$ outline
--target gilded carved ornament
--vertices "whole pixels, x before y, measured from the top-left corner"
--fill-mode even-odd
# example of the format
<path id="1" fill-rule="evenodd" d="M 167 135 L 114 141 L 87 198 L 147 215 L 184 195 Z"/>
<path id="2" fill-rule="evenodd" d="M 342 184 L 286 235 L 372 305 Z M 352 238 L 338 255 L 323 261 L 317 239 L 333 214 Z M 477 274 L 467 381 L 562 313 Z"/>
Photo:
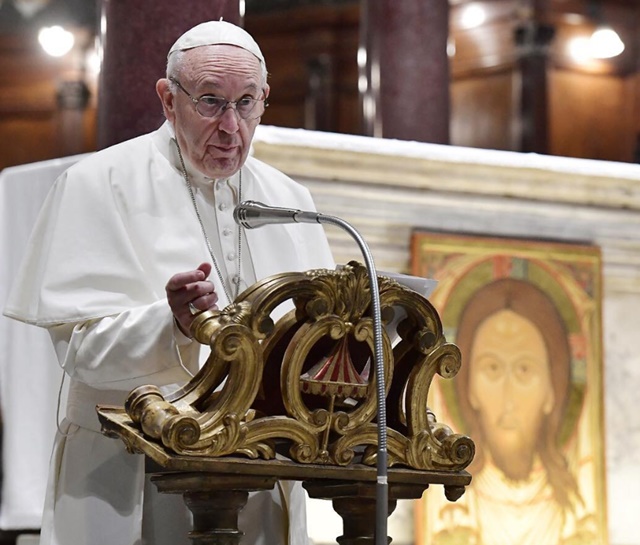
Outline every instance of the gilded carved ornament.
<path id="1" fill-rule="evenodd" d="M 212 349 L 207 362 L 192 380 L 170 396 L 163 397 L 155 386 L 142 386 L 131 392 L 124 406 L 128 416 L 147 441 L 153 441 L 172 453 L 193 457 L 219 457 L 234 455 L 271 460 L 279 453 L 298 463 L 345 466 L 358 462 L 375 467 L 377 441 L 373 330 L 372 320 L 368 315 L 370 304 L 369 284 L 365 268 L 354 261 L 339 270 L 315 270 L 275 275 L 253 285 L 222 311 L 206 311 L 197 316 L 192 325 L 193 338 Z M 427 299 L 384 275 L 379 277 L 380 300 L 385 326 L 383 348 L 387 398 L 389 465 L 421 470 L 460 471 L 469 465 L 475 452 L 471 438 L 454 433 L 446 424 L 438 422 L 427 404 L 430 385 L 436 373 L 446 379 L 454 377 L 462 364 L 458 348 L 445 340 L 439 316 Z M 274 324 L 271 313 L 283 303 L 293 308 Z"/>

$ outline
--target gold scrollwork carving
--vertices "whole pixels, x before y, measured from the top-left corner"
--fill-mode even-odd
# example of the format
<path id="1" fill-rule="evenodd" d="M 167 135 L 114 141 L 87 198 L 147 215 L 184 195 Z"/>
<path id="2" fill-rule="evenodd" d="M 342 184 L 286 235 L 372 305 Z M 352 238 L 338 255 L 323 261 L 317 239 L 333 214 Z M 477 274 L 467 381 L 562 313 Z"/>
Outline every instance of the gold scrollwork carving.
<path id="1" fill-rule="evenodd" d="M 195 318 L 191 329 L 194 338 L 212 351 L 205 365 L 189 383 L 165 398 L 155 386 L 140 386 L 129 395 L 124 409 L 144 437 L 179 455 L 217 457 L 232 455 L 270 459 L 283 452 L 296 462 L 343 466 L 355 463 L 374 465 L 377 455 L 377 398 L 370 285 L 365 267 L 353 261 L 339 270 L 319 270 L 275 275 L 253 285 L 224 310 L 204 312 Z M 380 297 L 385 329 L 383 336 L 383 356 L 386 391 L 393 414 L 387 430 L 389 464 L 418 469 L 461 470 L 473 460 L 474 445 L 470 438 L 453 433 L 447 425 L 438 422 L 427 406 L 429 389 L 436 373 L 447 380 L 457 374 L 461 360 L 458 348 L 444 339 L 440 317 L 427 299 L 389 278 L 379 276 Z M 286 303 L 293 309 L 278 321 L 273 318 L 274 309 Z"/>

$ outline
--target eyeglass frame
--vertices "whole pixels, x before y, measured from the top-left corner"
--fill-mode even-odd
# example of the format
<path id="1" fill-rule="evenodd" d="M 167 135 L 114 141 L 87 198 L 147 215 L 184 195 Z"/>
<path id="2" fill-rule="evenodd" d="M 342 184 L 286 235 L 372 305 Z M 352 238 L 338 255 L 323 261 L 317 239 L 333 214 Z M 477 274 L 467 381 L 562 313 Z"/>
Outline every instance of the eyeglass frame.
<path id="1" fill-rule="evenodd" d="M 225 98 L 210 94 L 204 94 L 197 98 L 191 95 L 182 85 L 179 80 L 173 77 L 168 77 L 169 81 L 173 83 L 191 100 L 194 105 L 195 111 L 202 117 L 206 119 L 217 119 L 223 116 L 231 104 L 235 105 L 232 109 L 236 114 L 238 118 L 245 121 L 259 119 L 269 105 L 267 98 L 260 99 L 256 99 L 252 97 L 244 97 L 235 101 L 232 101 Z M 253 101 L 258 102 L 263 102 L 264 106 L 263 112 L 256 117 L 242 117 L 237 108 L 237 103 L 247 98 L 249 98 Z M 203 97 L 211 97 L 225 101 L 219 113 L 213 116 L 204 116 L 198 109 L 198 105 Z M 263 89 L 263 95 L 265 92 Z"/>

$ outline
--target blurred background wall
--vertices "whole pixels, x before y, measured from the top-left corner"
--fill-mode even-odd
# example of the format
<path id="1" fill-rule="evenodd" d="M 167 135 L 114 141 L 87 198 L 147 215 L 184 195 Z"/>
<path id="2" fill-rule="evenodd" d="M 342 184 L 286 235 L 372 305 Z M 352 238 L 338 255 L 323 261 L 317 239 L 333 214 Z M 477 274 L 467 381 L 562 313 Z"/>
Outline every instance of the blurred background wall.
<path id="1" fill-rule="evenodd" d="M 434 36 L 433 28 L 426 28 L 422 37 L 426 48 L 445 48 L 448 61 L 446 77 L 417 79 L 415 102 L 403 94 L 395 106 L 398 112 L 408 108 L 418 115 L 429 111 L 430 103 L 418 87 L 447 89 L 448 144 L 478 148 L 518 151 L 636 163 L 639 159 L 640 109 L 639 49 L 640 45 L 640 4 L 635 0 L 450 0 L 444 15 L 446 41 Z M 0 152 L 0 168 L 92 150 L 97 148 L 98 75 L 100 67 L 99 43 L 101 2 L 93 0 L 3 0 L 0 4 Z M 354 134 L 372 134 L 371 124 L 363 107 L 363 33 L 368 20 L 370 35 L 385 33 L 370 8 L 375 4 L 357 0 L 245 0 L 242 22 L 261 44 L 268 62 L 272 92 L 263 124 Z M 397 53 L 414 63 L 425 54 L 416 49 Z M 607 28 L 599 43 L 593 32 Z M 433 112 L 421 124 L 435 122 Z M 434 7 L 447 0 L 429 0 Z M 393 120 L 394 109 L 389 106 L 388 119 Z M 409 20 L 399 23 L 415 29 Z M 395 6 L 413 3 L 396 0 Z M 132 59 L 139 53 L 134 48 L 130 53 Z M 393 101 L 393 88 L 386 100 Z"/>

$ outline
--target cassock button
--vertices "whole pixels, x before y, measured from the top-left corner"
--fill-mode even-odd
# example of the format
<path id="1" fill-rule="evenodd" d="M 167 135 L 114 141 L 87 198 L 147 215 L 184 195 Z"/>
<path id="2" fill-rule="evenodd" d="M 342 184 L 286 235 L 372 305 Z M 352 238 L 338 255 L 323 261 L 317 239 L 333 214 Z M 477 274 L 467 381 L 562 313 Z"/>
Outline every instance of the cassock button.
<path id="1" fill-rule="evenodd" d="M 231 235 L 233 231 L 232 230 L 231 228 L 225 227 L 222 232 L 223 236 L 227 236 L 227 237 Z"/>
<path id="2" fill-rule="evenodd" d="M 226 203 L 220 203 L 218 207 L 220 211 L 224 211 L 228 209 L 229 205 Z"/>
<path id="3" fill-rule="evenodd" d="M 234 261 L 236 257 L 236 254 L 233 252 L 229 252 L 226 257 L 228 261 Z"/>

